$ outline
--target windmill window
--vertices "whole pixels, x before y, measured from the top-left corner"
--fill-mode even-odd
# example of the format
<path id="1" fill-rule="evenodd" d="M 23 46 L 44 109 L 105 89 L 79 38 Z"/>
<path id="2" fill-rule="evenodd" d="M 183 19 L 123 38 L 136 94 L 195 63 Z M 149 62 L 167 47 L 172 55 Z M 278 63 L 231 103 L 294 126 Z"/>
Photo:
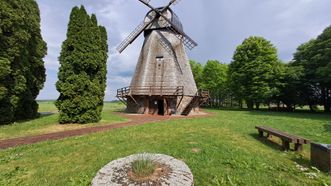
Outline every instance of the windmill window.
<path id="1" fill-rule="evenodd" d="M 157 56 L 156 59 L 157 64 L 159 68 L 161 67 L 161 63 L 165 62 L 164 61 L 164 60 L 163 56 Z"/>
<path id="2" fill-rule="evenodd" d="M 164 59 L 164 57 L 162 56 L 156 56 L 156 60 L 159 61 L 163 61 Z"/>

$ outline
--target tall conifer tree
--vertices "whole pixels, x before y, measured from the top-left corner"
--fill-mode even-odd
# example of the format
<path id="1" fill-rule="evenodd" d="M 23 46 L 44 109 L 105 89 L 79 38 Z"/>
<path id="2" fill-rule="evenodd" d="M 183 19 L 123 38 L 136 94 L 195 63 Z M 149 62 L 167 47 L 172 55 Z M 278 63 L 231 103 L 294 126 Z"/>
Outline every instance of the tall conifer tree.
<path id="1" fill-rule="evenodd" d="M 22 119 L 30 119 L 36 117 L 38 114 L 38 105 L 35 100 L 45 81 L 46 76 L 45 71 L 43 58 L 46 54 L 47 49 L 46 44 L 42 38 L 40 28 L 40 15 L 37 3 L 33 0 L 1 0 L 0 3 L 0 123 L 8 123 Z"/>
<path id="2" fill-rule="evenodd" d="M 60 114 L 59 119 L 59 123 L 85 123 L 98 122 L 101 118 L 101 113 L 103 106 L 104 93 L 106 86 L 106 68 L 107 54 L 108 50 L 106 29 L 102 26 L 98 26 L 97 20 L 95 15 L 89 16 L 83 6 L 79 7 L 73 7 L 70 17 L 67 34 L 67 38 L 62 45 L 62 50 L 59 59 L 61 65 L 58 76 L 57 89 L 60 93 L 60 95 L 56 103 L 58 109 Z"/>

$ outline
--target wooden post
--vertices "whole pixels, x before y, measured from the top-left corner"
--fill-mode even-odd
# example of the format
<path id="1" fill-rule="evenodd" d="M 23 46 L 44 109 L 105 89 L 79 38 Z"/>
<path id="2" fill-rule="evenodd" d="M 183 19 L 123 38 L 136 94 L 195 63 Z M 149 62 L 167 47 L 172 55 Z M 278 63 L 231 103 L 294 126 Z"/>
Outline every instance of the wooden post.
<path id="1" fill-rule="evenodd" d="M 282 144 L 283 150 L 287 151 L 288 150 L 290 149 L 290 145 L 289 141 L 283 140 L 282 138 Z"/>
<path id="2" fill-rule="evenodd" d="M 167 102 L 165 97 L 164 100 L 164 113 L 165 115 L 169 115 Z"/>
<path id="3" fill-rule="evenodd" d="M 301 152 L 303 149 L 303 145 L 299 143 L 295 143 L 295 145 L 294 150 L 298 152 Z"/>
<path id="4" fill-rule="evenodd" d="M 145 97 L 144 103 L 145 102 L 144 104 L 145 110 L 144 114 L 147 114 L 145 115 L 149 114 L 149 98 L 150 97 L 146 96 Z"/>

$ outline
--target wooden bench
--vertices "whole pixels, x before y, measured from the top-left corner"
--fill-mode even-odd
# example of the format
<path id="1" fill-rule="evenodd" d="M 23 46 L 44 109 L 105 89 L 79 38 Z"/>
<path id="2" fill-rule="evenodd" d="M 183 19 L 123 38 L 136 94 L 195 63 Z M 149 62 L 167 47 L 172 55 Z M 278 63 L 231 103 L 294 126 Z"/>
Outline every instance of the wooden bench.
<path id="1" fill-rule="evenodd" d="M 303 147 L 303 144 L 309 144 L 310 142 L 310 141 L 301 137 L 289 134 L 272 128 L 264 126 L 256 126 L 255 128 L 257 129 L 259 133 L 259 137 L 264 137 L 264 133 L 266 133 L 268 135 L 265 137 L 269 138 L 273 136 L 279 137 L 282 141 L 282 146 L 284 150 L 290 150 L 290 143 L 294 143 L 294 150 L 297 151 L 302 151 Z"/>

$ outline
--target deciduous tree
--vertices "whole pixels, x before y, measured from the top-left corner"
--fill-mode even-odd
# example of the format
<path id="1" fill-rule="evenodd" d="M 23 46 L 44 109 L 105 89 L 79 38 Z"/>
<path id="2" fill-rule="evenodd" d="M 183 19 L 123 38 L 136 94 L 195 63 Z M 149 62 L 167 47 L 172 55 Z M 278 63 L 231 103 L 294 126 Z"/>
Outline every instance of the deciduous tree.
<path id="1" fill-rule="evenodd" d="M 190 64 L 194 78 L 195 81 L 198 88 L 198 89 L 202 89 L 203 79 L 203 65 L 202 65 L 199 63 L 193 60 L 190 60 Z"/>
<path id="2" fill-rule="evenodd" d="M 275 68 L 277 67 L 279 62 L 276 49 L 271 43 L 271 42 L 261 37 L 250 37 L 247 39 L 245 39 L 243 43 L 237 47 L 234 55 L 233 60 L 229 67 L 229 71 L 230 85 L 233 93 L 238 100 L 245 100 L 249 109 L 253 109 L 254 102 L 258 109 L 259 108 L 259 104 L 268 101 L 273 95 L 277 91 L 273 85 L 276 82 L 273 82 L 277 76 Z"/>
<path id="3" fill-rule="evenodd" d="M 293 66 L 300 66 L 304 68 L 304 76 L 301 82 L 306 85 L 301 91 L 304 96 L 305 100 L 310 106 L 318 104 L 324 105 L 324 109 L 327 113 L 331 111 L 331 76 L 329 72 L 331 72 L 331 26 L 324 30 L 322 34 L 317 37 L 317 38 L 310 41 L 299 46 L 296 53 L 294 55 L 294 59 Z"/>
<path id="4" fill-rule="evenodd" d="M 212 104 L 214 104 L 214 106 L 220 106 L 220 103 L 224 100 L 227 93 L 227 77 L 228 65 L 220 63 L 219 61 L 215 60 L 208 60 L 206 64 L 203 69 L 202 78 L 203 76 L 202 83 L 202 88 L 210 91 L 211 96 L 212 100 Z"/>

